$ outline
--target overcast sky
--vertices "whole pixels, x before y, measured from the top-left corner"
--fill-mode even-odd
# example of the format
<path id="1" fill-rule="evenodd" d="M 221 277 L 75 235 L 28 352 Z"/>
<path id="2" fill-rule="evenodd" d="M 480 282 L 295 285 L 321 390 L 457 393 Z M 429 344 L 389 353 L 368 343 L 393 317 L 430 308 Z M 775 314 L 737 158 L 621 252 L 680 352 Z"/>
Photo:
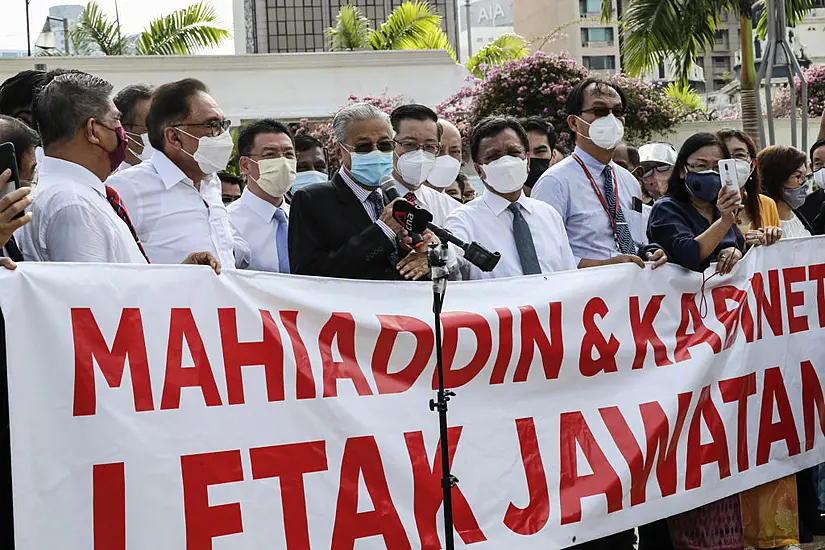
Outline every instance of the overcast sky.
<path id="1" fill-rule="evenodd" d="M 125 34 L 133 34 L 139 32 L 154 18 L 185 7 L 198 0 L 117 0 L 121 23 Z M 0 19 L 3 23 L 3 28 L 0 34 L 0 50 L 26 50 L 26 31 L 25 0 L 0 0 Z M 57 5 L 72 4 L 85 4 L 84 0 L 75 1 L 31 0 L 29 6 L 31 38 L 33 44 L 43 26 L 49 7 Z M 209 0 L 218 12 L 221 26 L 232 33 L 233 30 L 232 0 Z M 234 53 L 234 44 L 231 37 L 219 47 L 207 53 L 230 54 Z M 99 7 L 114 18 L 115 10 L 115 0 L 98 0 Z"/>

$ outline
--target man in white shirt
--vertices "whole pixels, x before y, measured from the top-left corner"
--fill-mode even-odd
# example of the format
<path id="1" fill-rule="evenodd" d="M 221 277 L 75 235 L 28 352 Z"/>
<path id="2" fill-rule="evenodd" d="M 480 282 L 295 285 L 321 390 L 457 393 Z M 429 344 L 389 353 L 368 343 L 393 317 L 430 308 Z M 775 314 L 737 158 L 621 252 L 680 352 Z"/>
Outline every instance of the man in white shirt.
<path id="1" fill-rule="evenodd" d="M 623 136 L 626 100 L 623 92 L 613 84 L 595 76 L 584 80 L 574 88 L 567 100 L 567 124 L 576 135 L 576 148 L 574 154 L 550 167 L 534 186 L 531 196 L 554 207 L 562 215 L 574 255 L 580 268 L 619 263 L 632 262 L 644 268 L 644 260 L 655 261 L 654 268 L 667 262 L 664 251 L 656 245 L 648 245 L 641 198 L 641 188 L 638 182 L 629 172 L 612 161 L 613 155 Z"/>
<path id="2" fill-rule="evenodd" d="M 119 193 L 131 216 L 134 227 L 142 242 L 149 260 L 160 264 L 178 263 L 192 250 L 206 250 L 216 256 L 226 269 L 248 260 L 248 246 L 233 234 L 228 213 L 222 201 L 221 184 L 215 172 L 225 168 L 233 150 L 233 142 L 228 130 L 230 124 L 202 82 L 190 78 L 162 85 L 155 91 L 146 121 L 150 143 L 155 150 L 150 159 L 130 169 L 114 175 L 106 182 Z"/>
<path id="3" fill-rule="evenodd" d="M 232 226 L 249 246 L 250 252 L 248 264 L 241 267 L 262 271 L 290 273 L 288 245 L 288 221 L 289 207 L 284 198 L 294 182 L 296 175 L 296 157 L 293 135 L 287 126 L 277 120 L 263 119 L 242 127 L 238 134 L 239 169 L 246 177 L 248 183 L 240 198 L 229 207 Z"/>
<path id="4" fill-rule="evenodd" d="M 436 166 L 439 152 L 441 134 L 437 116 L 433 110 L 423 105 L 409 104 L 397 107 L 392 113 L 390 119 L 394 134 L 394 163 L 393 177 L 400 185 L 398 189 L 400 194 L 410 202 L 427 210 L 433 214 L 433 224 L 443 225 L 450 213 L 461 205 L 445 194 L 423 185 Z M 452 177 L 453 182 L 457 171 Z"/>
<path id="5" fill-rule="evenodd" d="M 118 263 L 147 263 L 143 251 L 131 224 L 129 216 L 116 192 L 102 182 L 124 159 L 127 143 L 119 120 L 120 114 L 111 100 L 112 85 L 102 79 L 80 72 L 60 74 L 42 89 L 34 110 L 34 118 L 40 132 L 45 154 L 41 165 L 32 208 L 33 221 L 25 230 L 26 243 L 22 246 L 25 260 Z M 197 253 L 184 256 L 184 263 L 207 263 L 219 271 L 218 263 L 211 254 Z"/>
<path id="6" fill-rule="evenodd" d="M 153 87 L 143 84 L 135 84 L 124 87 L 116 94 L 113 100 L 115 105 L 121 113 L 121 122 L 124 128 L 129 143 L 126 158 L 118 169 L 119 171 L 127 169 L 151 157 L 152 149 L 148 142 L 148 130 L 146 126 L 146 120 L 151 103 Z"/>
<path id="7" fill-rule="evenodd" d="M 526 131 L 516 119 L 511 117 L 488 117 L 480 122 L 473 131 L 470 142 L 471 154 L 476 169 L 487 191 L 478 199 L 462 206 L 450 215 L 445 224 L 447 229 L 466 242 L 476 241 L 489 250 L 501 252 L 501 259 L 493 271 L 484 272 L 461 258 L 461 271 L 464 279 L 486 279 L 538 274 L 577 269 L 561 217 L 551 206 L 528 197 L 522 192 L 528 173 L 527 158 L 529 143 Z"/>

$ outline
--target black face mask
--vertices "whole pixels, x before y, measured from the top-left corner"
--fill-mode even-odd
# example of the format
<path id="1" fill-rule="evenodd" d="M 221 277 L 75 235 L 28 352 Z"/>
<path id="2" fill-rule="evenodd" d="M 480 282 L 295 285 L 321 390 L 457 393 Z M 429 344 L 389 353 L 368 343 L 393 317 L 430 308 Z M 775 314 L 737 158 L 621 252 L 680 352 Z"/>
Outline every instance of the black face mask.
<path id="1" fill-rule="evenodd" d="M 527 179 L 524 185 L 527 187 L 532 188 L 541 176 L 550 166 L 550 159 L 538 158 L 533 157 L 529 159 L 529 170 Z"/>

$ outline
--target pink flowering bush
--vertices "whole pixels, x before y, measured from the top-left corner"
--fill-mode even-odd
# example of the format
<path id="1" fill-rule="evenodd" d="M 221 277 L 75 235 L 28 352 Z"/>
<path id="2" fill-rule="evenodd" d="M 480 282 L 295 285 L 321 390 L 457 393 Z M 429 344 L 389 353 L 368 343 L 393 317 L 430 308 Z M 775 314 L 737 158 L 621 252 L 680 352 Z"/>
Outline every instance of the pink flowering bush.
<path id="1" fill-rule="evenodd" d="M 587 69 L 578 65 L 574 59 L 565 54 L 546 54 L 540 51 L 530 56 L 490 69 L 484 80 L 473 79 L 469 84 L 436 108 L 439 115 L 455 122 L 465 137 L 470 127 L 486 116 L 494 114 L 510 115 L 521 118 L 532 116 L 543 117 L 554 126 L 559 137 L 559 147 L 570 149 L 573 142 L 566 120 L 566 101 L 575 85 L 590 74 Z M 631 143 L 644 143 L 655 133 L 664 133 L 680 122 L 684 115 L 676 102 L 665 95 L 661 87 L 621 74 L 610 78 L 625 91 L 628 99 L 628 112 L 625 129 L 625 140 Z"/>
<path id="2" fill-rule="evenodd" d="M 808 116 L 811 118 L 820 118 L 825 110 L 825 65 L 816 65 L 809 68 L 804 71 L 805 78 L 808 84 Z M 776 96 L 773 101 L 774 116 L 779 117 L 790 117 L 790 105 L 791 101 L 790 88 L 786 85 Z M 796 103 L 798 110 L 801 104 L 801 81 L 795 77 Z"/>
<path id="3" fill-rule="evenodd" d="M 348 97 L 346 105 L 341 106 L 335 114 L 344 108 L 355 103 L 363 102 L 368 103 L 377 107 L 388 114 L 390 114 L 394 108 L 405 103 L 402 95 L 388 96 L 385 90 L 380 96 L 368 95 L 361 97 L 351 93 Z M 302 119 L 294 133 L 304 133 L 312 136 L 321 141 L 328 149 L 332 147 L 333 142 L 332 121 L 334 116 L 324 123 L 316 124 L 311 123 L 306 119 Z"/>

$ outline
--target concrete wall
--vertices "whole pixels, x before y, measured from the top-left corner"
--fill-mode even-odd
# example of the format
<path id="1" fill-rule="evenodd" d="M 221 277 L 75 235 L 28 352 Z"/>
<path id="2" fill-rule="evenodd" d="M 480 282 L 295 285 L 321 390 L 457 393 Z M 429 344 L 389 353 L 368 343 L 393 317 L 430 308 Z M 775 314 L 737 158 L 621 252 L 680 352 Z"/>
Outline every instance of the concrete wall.
<path id="1" fill-rule="evenodd" d="M 690 135 L 700 132 L 713 132 L 725 128 L 733 128 L 742 129 L 741 120 L 718 121 L 691 122 L 678 125 L 671 134 L 655 136 L 656 140 L 666 141 L 674 145 L 678 149 Z M 780 119 L 775 121 L 775 145 L 792 145 L 790 119 Z M 806 152 L 815 141 L 819 131 L 820 119 L 808 119 L 808 132 Z M 800 122 L 797 118 L 797 148 L 802 148 L 801 137 L 801 127 Z M 768 130 L 766 125 L 766 139 Z"/>
<path id="2" fill-rule="evenodd" d="M 46 63 L 48 68 L 76 68 L 107 79 L 118 89 L 133 83 L 145 83 L 155 85 L 188 77 L 198 78 L 207 84 L 216 100 L 233 122 L 267 116 L 289 119 L 327 117 L 347 102 L 350 92 L 359 95 L 402 94 L 406 100 L 435 106 L 461 88 L 468 73 L 443 51 L 371 51 L 363 52 L 240 55 L 230 56 L 190 56 L 51 57 L 0 59 L 0 82 L 22 70 L 33 68 L 35 63 Z"/>

